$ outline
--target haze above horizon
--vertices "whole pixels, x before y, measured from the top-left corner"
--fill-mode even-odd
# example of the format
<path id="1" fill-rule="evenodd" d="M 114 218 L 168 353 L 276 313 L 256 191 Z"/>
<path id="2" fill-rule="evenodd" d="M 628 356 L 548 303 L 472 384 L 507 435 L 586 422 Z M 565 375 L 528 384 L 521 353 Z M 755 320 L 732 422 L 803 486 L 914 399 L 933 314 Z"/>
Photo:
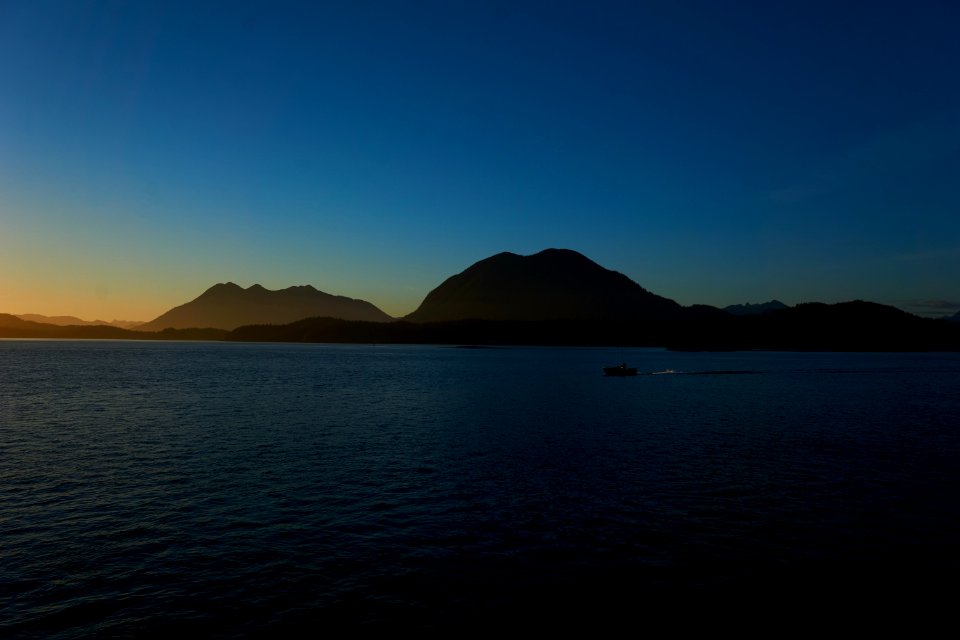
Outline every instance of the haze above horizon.
<path id="1" fill-rule="evenodd" d="M 651 3 L 477 2 L 95 2 L 63 1 L 0 4 L 0 312 L 148 320 L 224 281 L 276 289 L 308 284 L 328 293 L 367 300 L 395 317 L 410 313 L 442 280 L 495 253 L 533 254 L 549 247 L 570 248 L 681 304 L 871 300 L 925 315 L 960 311 L 960 84 L 952 78 L 960 63 L 960 5 L 949 3 Z"/>

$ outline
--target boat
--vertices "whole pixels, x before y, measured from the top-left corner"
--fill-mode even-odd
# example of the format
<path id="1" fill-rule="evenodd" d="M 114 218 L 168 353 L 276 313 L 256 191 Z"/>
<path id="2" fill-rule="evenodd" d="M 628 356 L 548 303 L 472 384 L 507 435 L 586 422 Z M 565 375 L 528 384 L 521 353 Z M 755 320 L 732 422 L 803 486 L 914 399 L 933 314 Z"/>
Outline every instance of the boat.
<path id="1" fill-rule="evenodd" d="M 636 376 L 638 372 L 636 367 L 627 367 L 625 363 L 620 364 L 620 365 L 608 367 L 603 367 L 603 371 L 606 376 Z"/>

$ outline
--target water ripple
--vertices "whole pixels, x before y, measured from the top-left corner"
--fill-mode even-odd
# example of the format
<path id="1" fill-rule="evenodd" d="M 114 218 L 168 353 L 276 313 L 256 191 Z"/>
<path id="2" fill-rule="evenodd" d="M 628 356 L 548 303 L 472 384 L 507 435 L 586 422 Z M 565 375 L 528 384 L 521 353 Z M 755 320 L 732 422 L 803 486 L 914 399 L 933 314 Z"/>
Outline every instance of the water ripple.
<path id="1" fill-rule="evenodd" d="M 628 358 L 646 370 L 700 373 L 609 381 L 599 374 L 601 364 L 623 360 L 620 350 L 293 346 L 66 342 L 0 342 L 0 633 L 25 637 L 148 636 L 190 631 L 223 638 L 338 627 L 477 628 L 510 620 L 568 625 L 602 614 L 621 621 L 634 615 L 636 602 L 750 597 L 759 602 L 772 591 L 836 596 L 853 588 L 872 594 L 932 596 L 929 577 L 958 569 L 954 543 L 960 538 L 960 429 L 960 365 L 951 354 L 689 354 L 636 350 Z"/>

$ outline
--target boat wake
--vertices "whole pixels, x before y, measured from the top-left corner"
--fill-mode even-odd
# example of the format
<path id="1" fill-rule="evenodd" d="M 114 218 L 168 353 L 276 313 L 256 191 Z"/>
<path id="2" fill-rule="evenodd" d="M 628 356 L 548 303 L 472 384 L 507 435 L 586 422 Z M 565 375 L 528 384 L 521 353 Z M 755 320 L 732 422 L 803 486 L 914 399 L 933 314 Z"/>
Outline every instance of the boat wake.
<path id="1" fill-rule="evenodd" d="M 694 371 L 682 371 L 670 369 L 660 371 L 648 372 L 648 375 L 740 375 L 759 374 L 764 372 L 759 370 L 716 370 Z"/>
<path id="2" fill-rule="evenodd" d="M 716 370 L 684 371 L 672 369 L 668 369 L 657 371 L 651 371 L 639 372 L 635 367 L 628 367 L 624 364 L 616 366 L 603 368 L 605 376 L 626 376 L 649 375 L 733 375 L 756 374 L 763 373 L 763 371 L 755 370 Z"/>

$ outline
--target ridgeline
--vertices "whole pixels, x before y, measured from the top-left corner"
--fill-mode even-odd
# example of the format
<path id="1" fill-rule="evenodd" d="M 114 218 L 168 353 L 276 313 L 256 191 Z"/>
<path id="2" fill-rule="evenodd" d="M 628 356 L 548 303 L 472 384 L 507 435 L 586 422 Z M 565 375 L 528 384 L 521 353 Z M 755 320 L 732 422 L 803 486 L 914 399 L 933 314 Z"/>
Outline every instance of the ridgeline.
<path id="1" fill-rule="evenodd" d="M 257 285 L 244 289 L 232 283 L 216 285 L 195 299 L 134 330 L 104 325 L 63 326 L 29 321 L 0 313 L 0 338 L 106 339 L 117 340 L 223 340 L 227 341 L 483 345 L 552 345 L 665 347 L 679 350 L 960 351 L 960 323 L 944 319 L 922 318 L 888 306 L 861 301 L 832 304 L 810 303 L 789 307 L 777 301 L 732 306 L 725 310 L 703 305 L 682 306 L 672 300 L 651 293 L 622 274 L 604 268 L 573 250 L 549 249 L 529 257 L 503 252 L 481 261 L 449 279 L 428 294 L 418 309 L 403 319 L 394 320 L 368 302 L 326 294 L 308 286 L 271 292 Z"/>

